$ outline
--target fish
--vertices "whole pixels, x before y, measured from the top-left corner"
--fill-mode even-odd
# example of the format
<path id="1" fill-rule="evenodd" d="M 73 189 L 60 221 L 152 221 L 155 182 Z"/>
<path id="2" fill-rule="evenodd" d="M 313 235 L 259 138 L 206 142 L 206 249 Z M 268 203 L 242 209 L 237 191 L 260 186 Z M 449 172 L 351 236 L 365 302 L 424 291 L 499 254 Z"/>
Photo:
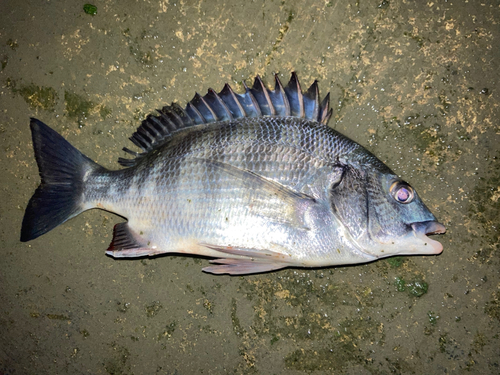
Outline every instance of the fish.
<path id="1" fill-rule="evenodd" d="M 219 93 L 210 88 L 204 97 L 197 93 L 184 108 L 174 102 L 147 116 L 130 139 L 139 151 L 122 148 L 132 158 L 118 158 L 122 169 L 112 170 L 104 168 L 80 152 L 54 130 L 38 119 L 31 118 L 30 124 L 34 151 L 41 181 L 27 206 L 22 224 L 20 240 L 26 242 L 37 238 L 86 210 L 99 208 L 128 219 L 114 226 L 112 240 L 105 254 L 115 258 L 148 257 L 174 253 L 210 257 L 210 265 L 201 269 L 207 273 L 237 275 L 263 273 L 290 267 L 313 268 L 365 263 L 396 255 L 434 255 L 442 253 L 443 245 L 427 235 L 446 233 L 446 229 L 422 202 L 416 190 L 364 147 L 327 125 L 332 114 L 328 94 L 321 101 L 317 80 L 304 93 L 294 71 L 286 87 L 275 74 L 275 89 L 268 89 L 258 75 L 251 88 L 244 83 L 245 93 L 237 94 L 227 83 Z"/>

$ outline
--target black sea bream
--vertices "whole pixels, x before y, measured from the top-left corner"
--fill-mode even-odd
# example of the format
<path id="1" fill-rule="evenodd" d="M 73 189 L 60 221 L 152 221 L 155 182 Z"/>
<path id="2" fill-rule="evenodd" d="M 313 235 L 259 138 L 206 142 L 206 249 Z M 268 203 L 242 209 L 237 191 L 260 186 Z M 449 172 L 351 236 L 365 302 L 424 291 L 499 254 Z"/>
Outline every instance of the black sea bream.
<path id="1" fill-rule="evenodd" d="M 219 94 L 211 90 L 203 97 L 197 94 L 184 110 L 175 103 L 147 117 L 130 139 L 142 152 L 125 149 L 134 159 L 118 159 L 124 169 L 110 171 L 100 166 L 82 154 L 57 133 L 39 120 L 31 119 L 32 140 L 42 182 L 28 204 L 22 225 L 21 241 L 31 241 L 87 209 L 100 208 L 124 217 L 129 221 L 115 225 L 113 239 L 106 254 L 116 258 L 151 256 L 168 253 L 195 254 L 215 258 L 204 271 L 217 274 L 250 274 L 290 267 L 318 267 L 362 263 L 394 255 L 439 254 L 443 250 L 440 243 L 427 237 L 427 234 L 445 233 L 445 229 L 422 202 L 414 189 L 363 147 L 327 126 L 330 116 L 329 95 L 320 103 L 317 81 L 303 94 L 295 73 L 285 88 L 275 76 L 275 90 L 268 90 L 258 76 L 244 94 L 236 94 L 227 84 Z"/>

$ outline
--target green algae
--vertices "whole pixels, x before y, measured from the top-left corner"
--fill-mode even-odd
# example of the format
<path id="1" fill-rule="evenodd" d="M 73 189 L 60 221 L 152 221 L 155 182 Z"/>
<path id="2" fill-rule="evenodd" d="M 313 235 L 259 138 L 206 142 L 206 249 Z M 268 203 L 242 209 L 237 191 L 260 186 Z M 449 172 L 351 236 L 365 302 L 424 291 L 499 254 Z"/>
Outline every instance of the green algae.
<path id="1" fill-rule="evenodd" d="M 397 268 L 399 267 L 405 262 L 406 258 L 402 256 L 394 256 L 396 257 L 391 257 L 386 259 L 385 261 L 389 264 L 391 265 L 391 267 Z"/>
<path id="2" fill-rule="evenodd" d="M 75 93 L 69 91 L 65 91 L 64 96 L 65 107 L 67 114 L 70 119 L 76 119 L 80 125 L 83 125 L 83 120 L 87 118 L 92 110 L 94 109 L 95 105 L 92 101 L 86 99 L 82 96 Z"/>
<path id="3" fill-rule="evenodd" d="M 406 291 L 410 296 L 420 297 L 427 293 L 428 289 L 428 284 L 421 279 L 415 279 L 409 282 L 405 281 L 402 277 L 395 277 L 395 284 L 397 292 L 402 292 Z"/>
<path id="4" fill-rule="evenodd" d="M 97 14 L 97 6 L 90 4 L 84 4 L 83 9 L 85 13 L 93 16 Z"/>
<path id="5" fill-rule="evenodd" d="M 406 289 L 406 284 L 405 280 L 399 277 L 397 277 L 395 278 L 395 282 L 396 290 L 399 292 L 404 292 Z"/>
<path id="6" fill-rule="evenodd" d="M 428 284 L 425 282 L 421 280 L 414 280 L 414 281 L 407 283 L 406 286 L 408 289 L 409 294 L 416 297 L 420 297 L 428 292 Z"/>
<path id="7" fill-rule="evenodd" d="M 113 111 L 109 108 L 103 105 L 101 105 L 99 110 L 99 114 L 102 119 L 106 119 L 112 112 Z"/>
<path id="8" fill-rule="evenodd" d="M 55 107 L 58 100 L 58 95 L 55 89 L 50 87 L 38 86 L 33 84 L 27 85 L 23 85 L 18 88 L 16 86 L 16 82 L 8 79 L 6 83 L 7 87 L 11 88 L 12 92 L 19 94 L 32 109 L 54 110 Z"/>

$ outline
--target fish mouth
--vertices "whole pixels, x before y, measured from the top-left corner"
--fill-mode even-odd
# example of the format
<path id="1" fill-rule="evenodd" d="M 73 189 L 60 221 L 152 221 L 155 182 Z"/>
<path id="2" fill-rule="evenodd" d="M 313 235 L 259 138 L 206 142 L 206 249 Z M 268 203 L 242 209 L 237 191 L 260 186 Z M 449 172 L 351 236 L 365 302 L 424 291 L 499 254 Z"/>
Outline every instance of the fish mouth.
<path id="1" fill-rule="evenodd" d="M 443 245 L 439 242 L 428 237 L 426 235 L 440 234 L 444 234 L 446 231 L 446 227 L 442 224 L 438 222 L 434 221 L 426 221 L 424 222 L 419 222 L 411 224 L 411 226 L 417 238 L 422 239 L 429 248 L 428 254 L 440 254 L 443 249 Z"/>

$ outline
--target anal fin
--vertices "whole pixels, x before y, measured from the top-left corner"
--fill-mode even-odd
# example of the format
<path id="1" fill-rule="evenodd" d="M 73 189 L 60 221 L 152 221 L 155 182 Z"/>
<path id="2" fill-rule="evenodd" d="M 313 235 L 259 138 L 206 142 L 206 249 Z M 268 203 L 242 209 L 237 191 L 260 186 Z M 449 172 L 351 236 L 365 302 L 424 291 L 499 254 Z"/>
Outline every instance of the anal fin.
<path id="1" fill-rule="evenodd" d="M 140 236 L 130 229 L 128 223 L 125 222 L 116 224 L 113 230 L 113 239 L 106 252 L 106 254 L 116 258 L 130 257 L 153 256 L 164 252 L 160 250 L 149 246 Z"/>

